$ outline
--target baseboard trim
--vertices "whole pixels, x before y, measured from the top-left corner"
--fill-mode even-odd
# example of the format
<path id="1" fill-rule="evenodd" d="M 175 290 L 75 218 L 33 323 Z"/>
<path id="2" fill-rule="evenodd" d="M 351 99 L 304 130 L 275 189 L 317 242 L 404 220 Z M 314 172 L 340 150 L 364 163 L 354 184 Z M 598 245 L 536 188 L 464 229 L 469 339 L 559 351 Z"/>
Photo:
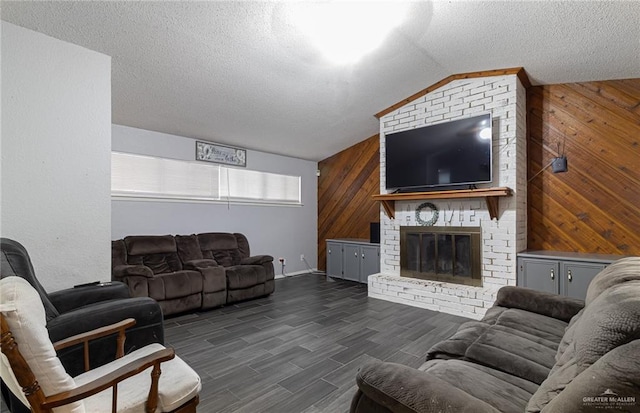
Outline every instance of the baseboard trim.
<path id="1" fill-rule="evenodd" d="M 305 270 L 288 273 L 285 275 L 280 274 L 276 274 L 274 278 L 276 279 L 280 279 L 299 275 L 307 274 L 311 274 L 319 272 L 318 268 L 314 268 L 310 270 Z"/>

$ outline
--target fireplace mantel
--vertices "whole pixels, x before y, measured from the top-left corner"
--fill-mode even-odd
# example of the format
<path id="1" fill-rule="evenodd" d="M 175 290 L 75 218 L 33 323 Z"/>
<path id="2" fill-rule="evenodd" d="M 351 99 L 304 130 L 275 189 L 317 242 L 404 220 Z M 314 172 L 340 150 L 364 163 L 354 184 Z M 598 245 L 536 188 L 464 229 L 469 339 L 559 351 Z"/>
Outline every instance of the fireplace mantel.
<path id="1" fill-rule="evenodd" d="M 485 198 L 491 220 L 498 217 L 499 208 L 498 207 L 498 201 L 500 197 L 512 196 L 512 190 L 507 187 L 495 187 L 493 188 L 485 188 L 475 189 L 422 192 L 387 194 L 374 195 L 373 199 L 381 202 L 386 213 L 391 219 L 395 219 L 395 201 L 405 201 L 431 199 L 445 199 L 468 198 Z"/>

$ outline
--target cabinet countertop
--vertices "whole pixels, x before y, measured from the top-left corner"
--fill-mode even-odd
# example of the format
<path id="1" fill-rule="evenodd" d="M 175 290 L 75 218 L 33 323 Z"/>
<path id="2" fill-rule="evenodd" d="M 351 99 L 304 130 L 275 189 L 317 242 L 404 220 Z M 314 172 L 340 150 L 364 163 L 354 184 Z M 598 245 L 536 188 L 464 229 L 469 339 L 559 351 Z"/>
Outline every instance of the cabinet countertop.
<path id="1" fill-rule="evenodd" d="M 365 244 L 378 246 L 381 244 L 377 243 L 373 243 L 369 241 L 371 240 L 366 239 L 352 238 L 338 238 L 334 239 L 326 239 L 327 242 L 351 243 L 356 244 Z"/>
<path id="2" fill-rule="evenodd" d="M 527 250 L 517 253 L 517 257 L 547 259 L 554 259 L 566 261 L 575 261 L 588 262 L 603 263 L 607 264 L 625 257 L 624 255 L 604 254 L 584 253 L 555 251 L 533 250 Z"/>

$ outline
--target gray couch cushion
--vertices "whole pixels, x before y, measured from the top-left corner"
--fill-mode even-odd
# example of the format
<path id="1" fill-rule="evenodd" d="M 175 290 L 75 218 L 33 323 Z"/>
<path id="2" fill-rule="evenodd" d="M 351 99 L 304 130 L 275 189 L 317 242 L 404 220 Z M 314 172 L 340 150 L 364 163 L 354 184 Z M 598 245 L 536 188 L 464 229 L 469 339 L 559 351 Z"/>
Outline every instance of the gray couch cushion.
<path id="1" fill-rule="evenodd" d="M 431 360 L 422 365 L 420 369 L 446 382 L 479 400 L 492 406 L 502 413 L 522 413 L 529 399 L 538 386 L 531 382 L 497 370 L 477 364 L 461 360 Z"/>
<path id="2" fill-rule="evenodd" d="M 619 260 L 609 265 L 594 278 L 589 285 L 585 301 L 588 306 L 593 301 L 604 291 L 612 286 L 632 280 L 640 280 L 640 257 L 628 257 Z"/>
<path id="3" fill-rule="evenodd" d="M 464 323 L 455 335 L 449 339 L 436 344 L 428 351 L 427 358 L 457 358 L 473 361 L 539 384 L 546 378 L 555 362 L 555 356 L 567 323 L 550 317 L 522 310 L 494 307 L 487 319 L 490 323 L 484 321 Z"/>
<path id="4" fill-rule="evenodd" d="M 227 286 L 228 289 L 242 289 L 252 287 L 258 284 L 263 284 L 266 280 L 266 272 L 265 268 L 259 265 L 238 265 L 236 266 L 231 266 L 226 268 Z"/>
<path id="5" fill-rule="evenodd" d="M 640 280 L 626 282 L 612 286 L 599 294 L 584 310 L 581 314 L 576 315 L 575 320 L 567 330 L 565 337 L 562 341 L 566 348 L 558 358 L 549 376 L 542 384 L 530 401 L 527 408 L 527 412 L 539 412 L 579 375 L 611 350 L 634 340 L 640 339 Z"/>
<path id="6" fill-rule="evenodd" d="M 575 377 L 558 396 L 554 398 L 541 412 L 608 412 L 612 411 L 627 412 L 640 412 L 640 356 L 640 340 L 636 340 L 615 348 L 596 361 L 593 365 Z M 606 401 L 593 399 L 602 396 L 606 397 Z"/>

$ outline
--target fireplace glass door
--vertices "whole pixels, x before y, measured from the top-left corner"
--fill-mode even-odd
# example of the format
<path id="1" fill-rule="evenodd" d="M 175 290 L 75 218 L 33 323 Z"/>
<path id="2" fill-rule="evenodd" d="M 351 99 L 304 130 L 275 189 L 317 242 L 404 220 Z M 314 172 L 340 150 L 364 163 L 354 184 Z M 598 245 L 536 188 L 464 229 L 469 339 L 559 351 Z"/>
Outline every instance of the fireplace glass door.
<path id="1" fill-rule="evenodd" d="M 480 228 L 470 227 L 401 227 L 401 275 L 416 278 L 451 282 L 469 285 L 481 285 L 480 268 Z"/>

